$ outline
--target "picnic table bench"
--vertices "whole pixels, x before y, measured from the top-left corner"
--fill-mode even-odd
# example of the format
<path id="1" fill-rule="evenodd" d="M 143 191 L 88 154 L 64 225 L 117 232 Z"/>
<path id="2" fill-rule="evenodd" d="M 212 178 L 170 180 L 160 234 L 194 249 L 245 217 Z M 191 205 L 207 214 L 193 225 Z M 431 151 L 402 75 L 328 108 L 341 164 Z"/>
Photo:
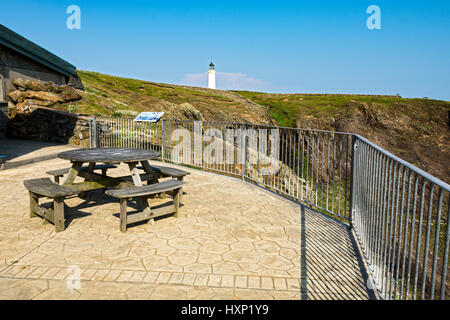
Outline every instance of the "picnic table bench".
<path id="1" fill-rule="evenodd" d="M 108 189 L 105 193 L 109 195 L 120 199 L 120 229 L 122 232 L 126 232 L 128 224 L 153 219 L 157 217 L 173 213 L 176 218 L 178 216 L 181 188 L 185 183 L 185 182 L 173 179 L 166 181 L 144 186 L 132 186 L 122 189 Z M 136 213 L 129 217 L 127 215 L 127 200 L 134 197 L 140 197 L 145 198 L 151 195 L 160 193 L 172 190 L 173 194 L 173 206 L 157 208 L 149 208 L 148 203 L 143 207 L 141 212 Z"/>
<path id="2" fill-rule="evenodd" d="M 162 173 L 160 174 L 164 177 L 168 177 L 177 178 L 177 180 L 183 180 L 184 176 L 189 175 L 190 173 L 186 171 L 175 168 L 170 167 L 151 165 L 152 169 L 157 172 Z M 144 167 L 140 166 L 139 165 L 138 169 L 144 170 Z"/>
<path id="3" fill-rule="evenodd" d="M 172 180 L 160 182 L 157 180 L 163 176 L 171 176 L 164 167 L 153 168 L 147 161 L 159 157 L 159 152 L 139 149 L 107 149 L 97 148 L 95 149 L 79 149 L 59 153 L 58 157 L 72 162 L 73 167 L 48 171 L 47 173 L 54 176 L 57 183 L 52 182 L 49 178 L 25 180 L 24 184 L 30 195 L 30 216 L 40 216 L 54 223 L 56 231 L 61 231 L 65 229 L 64 218 L 64 198 L 93 190 L 108 189 L 106 194 L 120 199 L 120 215 L 121 219 L 120 230 L 125 232 L 128 224 L 149 219 L 154 224 L 154 217 L 175 213 L 175 218 L 178 214 L 181 192 L 181 188 L 186 183 L 181 180 L 188 172 L 171 172 L 178 180 Z M 166 191 L 172 193 L 173 205 L 160 208 L 151 208 L 148 203 L 148 198 L 152 195 Z M 114 168 L 122 162 L 128 165 L 131 175 L 119 177 L 111 177 L 106 175 L 108 169 Z M 138 208 L 138 213 L 127 217 L 126 206 L 129 199 L 136 201 Z M 41 196 L 53 199 L 53 208 L 46 208 L 39 205 L 38 200 Z M 84 178 L 84 182 L 74 183 L 77 176 Z M 138 169 L 139 162 L 144 172 L 140 173 Z M 65 175 L 63 182 L 59 184 L 59 178 Z M 94 170 L 102 170 L 102 174 L 95 173 Z M 143 180 L 151 184 L 143 186 Z M 83 163 L 89 163 L 88 166 L 83 167 Z M 96 165 L 98 161 L 102 165 Z"/>
<path id="4" fill-rule="evenodd" d="M 56 233 L 65 230 L 64 205 L 64 199 L 69 196 L 76 195 L 79 191 L 67 186 L 62 186 L 53 182 L 48 178 L 42 178 L 38 179 L 24 180 L 24 186 L 28 189 L 30 198 L 30 217 L 40 216 L 45 219 L 55 224 Z M 53 199 L 53 208 L 47 208 L 39 205 L 39 198 L 43 197 L 47 197 Z"/>
<path id="5" fill-rule="evenodd" d="M 70 168 L 61 168 L 63 169 L 59 169 L 48 171 L 45 173 L 53 176 L 56 183 L 60 183 L 60 178 L 62 177 L 70 171 Z M 102 175 L 106 176 L 108 168 L 109 169 L 117 168 L 117 166 L 109 164 L 96 164 L 93 169 L 94 171 L 97 170 L 101 170 L 102 174 Z M 90 168 L 88 166 L 83 166 L 80 170 L 86 171 Z"/>

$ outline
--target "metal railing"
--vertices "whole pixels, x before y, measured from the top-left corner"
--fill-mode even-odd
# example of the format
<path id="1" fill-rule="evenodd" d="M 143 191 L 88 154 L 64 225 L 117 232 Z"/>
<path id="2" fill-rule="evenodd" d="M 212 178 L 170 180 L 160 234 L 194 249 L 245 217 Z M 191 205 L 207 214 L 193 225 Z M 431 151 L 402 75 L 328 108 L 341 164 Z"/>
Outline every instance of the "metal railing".
<path id="1" fill-rule="evenodd" d="M 317 130 L 279 127 L 241 123 L 177 120 L 162 120 L 158 123 L 136 123 L 133 119 L 115 118 L 98 118 L 91 121 L 92 146 L 107 148 L 140 148 L 161 151 L 161 160 L 211 171 L 241 178 L 335 216 L 352 226 L 364 253 L 375 288 L 383 299 L 448 299 L 447 271 L 448 265 L 449 231 L 448 222 L 449 186 L 358 135 L 347 133 Z"/>
<path id="2" fill-rule="evenodd" d="M 385 299 L 448 299 L 447 267 L 448 269 L 449 231 L 448 217 L 450 208 L 449 203 L 450 186 L 358 135 L 354 135 L 353 152 L 353 166 L 352 207 L 354 230 L 364 251 L 375 284 Z"/>

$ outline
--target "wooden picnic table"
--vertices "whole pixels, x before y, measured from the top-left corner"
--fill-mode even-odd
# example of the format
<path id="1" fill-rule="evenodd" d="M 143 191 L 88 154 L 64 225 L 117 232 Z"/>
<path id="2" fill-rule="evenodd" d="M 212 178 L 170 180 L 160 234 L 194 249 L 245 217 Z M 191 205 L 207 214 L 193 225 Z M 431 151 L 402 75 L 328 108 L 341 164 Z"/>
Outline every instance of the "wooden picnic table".
<path id="1" fill-rule="evenodd" d="M 94 149 L 81 149 L 65 151 L 58 154 L 58 158 L 68 160 L 72 162 L 72 166 L 69 171 L 62 184 L 73 188 L 81 192 L 102 189 L 110 187 L 122 188 L 131 185 L 142 186 L 142 180 L 146 180 L 150 183 L 154 182 L 158 182 L 159 173 L 154 171 L 147 160 L 157 159 L 161 153 L 152 150 L 132 149 L 116 149 L 96 148 Z M 131 174 L 130 176 L 114 177 L 110 177 L 102 174 L 94 173 L 95 165 L 97 162 L 111 164 L 119 164 L 123 162 L 127 164 Z M 140 162 L 146 174 L 140 174 L 137 166 Z M 84 178 L 84 182 L 74 183 L 77 176 Z M 89 163 L 88 170 L 82 170 L 83 163 Z"/>
<path id="2" fill-rule="evenodd" d="M 72 162 L 72 166 L 68 174 L 62 184 L 73 186 L 81 191 L 85 191 L 98 189 L 115 186 L 119 186 L 124 183 L 130 182 L 127 176 L 115 178 L 105 176 L 93 172 L 96 163 L 119 164 L 123 162 L 127 164 L 131 173 L 131 179 L 135 186 L 142 186 L 142 179 L 149 181 L 154 180 L 157 175 L 152 169 L 148 161 L 159 158 L 160 153 L 152 150 L 134 149 L 118 149 L 97 148 L 93 149 L 80 149 L 67 151 L 59 153 L 58 157 Z M 139 161 L 147 174 L 141 176 L 137 167 Z M 86 179 L 85 183 L 73 183 L 78 175 Z M 88 170 L 81 170 L 83 163 L 89 163 Z"/>
<path id="3" fill-rule="evenodd" d="M 160 153 L 156 151 L 137 149 L 116 149 L 97 148 L 93 149 L 80 149 L 62 152 L 58 154 L 59 158 L 71 161 L 71 168 L 54 170 L 46 173 L 57 178 L 67 173 L 61 185 L 53 182 L 49 178 L 24 180 L 24 184 L 30 194 L 30 217 L 38 215 L 54 223 L 57 232 L 65 230 L 64 217 L 64 201 L 65 197 L 78 194 L 83 199 L 87 191 L 103 189 L 108 189 L 105 193 L 120 200 L 120 231 L 126 232 L 128 224 L 149 220 L 154 224 L 154 218 L 172 213 L 177 216 L 181 197 L 183 182 L 183 177 L 189 173 L 178 169 L 155 166 L 154 170 L 148 161 L 159 157 Z M 148 198 L 164 194 L 166 192 L 170 192 L 173 198 L 173 205 L 158 207 L 149 207 Z M 113 168 L 119 163 L 126 163 L 130 170 L 131 175 L 112 177 L 107 175 L 107 169 Z M 127 200 L 135 200 L 139 211 L 128 218 L 127 214 Z M 53 199 L 53 208 L 47 208 L 38 204 L 41 197 L 48 197 Z M 157 179 L 165 177 L 178 178 L 162 182 Z M 77 177 L 85 178 L 83 182 L 75 182 Z M 102 169 L 101 175 L 93 171 Z M 148 182 L 146 186 L 142 185 L 143 180 Z M 83 163 L 88 163 L 88 166 L 83 167 Z M 95 163 L 104 163 L 99 166 Z M 139 169 L 145 172 L 140 174 Z M 138 167 L 139 162 L 142 166 Z"/>
<path id="4" fill-rule="evenodd" d="M 104 189 L 110 187 L 125 188 L 131 185 L 138 186 L 142 186 L 142 180 L 146 180 L 148 184 L 154 183 L 158 183 L 159 173 L 152 170 L 148 160 L 157 159 L 161 153 L 151 150 L 118 148 L 118 149 L 99 148 L 81 149 L 67 151 L 59 153 L 58 157 L 72 162 L 72 166 L 62 185 L 69 186 L 81 192 L 80 197 L 84 197 L 84 192 L 93 190 Z M 111 177 L 94 173 L 95 164 L 99 163 L 115 164 L 126 163 L 130 170 L 131 176 Z M 140 210 L 145 211 L 149 211 L 149 205 L 147 200 L 138 196 L 135 200 Z M 146 174 L 140 174 L 137 165 L 140 162 Z M 74 183 L 77 176 L 83 177 L 85 182 Z M 84 163 L 89 163 L 88 170 L 81 170 Z M 155 222 L 151 219 L 152 224 Z"/>

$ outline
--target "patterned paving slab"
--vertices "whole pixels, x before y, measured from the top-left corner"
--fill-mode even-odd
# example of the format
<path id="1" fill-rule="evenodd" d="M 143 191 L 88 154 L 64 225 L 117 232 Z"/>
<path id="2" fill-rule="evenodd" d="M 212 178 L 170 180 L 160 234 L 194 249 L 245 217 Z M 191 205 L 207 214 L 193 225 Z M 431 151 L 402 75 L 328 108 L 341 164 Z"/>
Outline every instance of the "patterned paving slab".
<path id="1" fill-rule="evenodd" d="M 179 218 L 165 217 L 157 220 L 155 225 L 141 223 L 131 227 L 124 234 L 119 231 L 118 202 L 99 191 L 90 193 L 87 199 L 72 198 L 68 200 L 66 209 L 68 225 L 64 232 L 54 233 L 54 226 L 38 218 L 28 218 L 28 195 L 22 184 L 23 179 L 44 177 L 47 170 L 66 167 L 67 161 L 57 159 L 0 172 L 0 290 L 0 299 L 267 299 L 367 299 L 372 297 L 367 290 L 361 260 L 355 251 L 355 244 L 346 226 L 325 216 L 241 180 L 193 170 L 186 180 L 188 184 L 184 190 L 183 205 Z M 68 284 L 75 269 L 80 275 L 80 287 L 69 289 Z M 124 166 L 111 171 L 112 175 L 128 174 L 128 168 Z"/>

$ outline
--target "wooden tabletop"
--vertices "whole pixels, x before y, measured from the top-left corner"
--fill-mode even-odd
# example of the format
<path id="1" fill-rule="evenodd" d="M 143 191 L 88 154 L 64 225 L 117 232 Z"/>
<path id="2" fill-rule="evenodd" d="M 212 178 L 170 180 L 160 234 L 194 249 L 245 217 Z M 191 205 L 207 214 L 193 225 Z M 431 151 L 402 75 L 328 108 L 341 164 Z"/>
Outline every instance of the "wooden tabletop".
<path id="1" fill-rule="evenodd" d="M 85 162 L 117 163 L 122 162 L 136 162 L 156 159 L 160 156 L 160 152 L 155 151 L 151 150 L 135 149 L 115 148 L 107 149 L 109 148 L 92 148 L 88 149 L 80 149 L 67 151 L 59 153 L 58 156 L 59 158 L 72 161 Z"/>

